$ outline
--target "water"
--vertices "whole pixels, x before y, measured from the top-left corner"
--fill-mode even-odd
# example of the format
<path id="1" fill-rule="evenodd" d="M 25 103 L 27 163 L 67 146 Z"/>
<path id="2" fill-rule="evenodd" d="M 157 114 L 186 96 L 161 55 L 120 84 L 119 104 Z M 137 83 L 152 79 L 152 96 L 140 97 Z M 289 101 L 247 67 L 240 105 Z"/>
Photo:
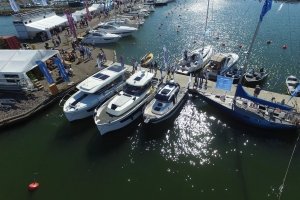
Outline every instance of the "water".
<path id="1" fill-rule="evenodd" d="M 64 117 L 61 109 L 56 105 L 39 114 L 31 120 L 5 130 L 1 130 L 0 139 L 1 176 L 0 181 L 0 199 L 71 199 L 76 200 L 98 198 L 118 199 L 122 198 L 131 199 L 237 199 L 276 199 L 295 140 L 295 136 L 281 136 L 286 133 L 275 133 L 253 129 L 237 123 L 195 97 L 189 97 L 181 112 L 172 120 L 160 127 L 145 127 L 140 121 L 128 128 L 106 137 L 99 136 L 92 118 L 69 124 Z M 144 25 L 134 36 L 107 47 L 116 48 L 118 55 L 123 55 L 128 62 L 133 57 L 139 58 L 149 51 L 160 56 L 159 61 L 162 62 L 162 46 L 165 45 L 170 52 L 172 62 L 181 54 L 184 48 L 192 48 L 202 43 L 206 8 L 206 1 L 179 1 L 158 9 L 149 17 Z M 273 3 L 273 8 L 265 17 L 255 45 L 251 61 L 252 64 L 266 67 L 272 73 L 264 87 L 277 92 L 285 92 L 284 81 L 286 76 L 293 73 L 299 76 L 299 64 L 300 40 L 300 22 L 299 18 L 300 4 L 284 4 L 278 12 L 281 3 Z M 243 59 L 256 25 L 263 1 L 215 0 L 213 4 L 213 14 L 208 22 L 210 33 L 204 43 L 213 45 L 217 50 L 239 52 L 243 63 Z M 282 199 L 299 199 L 298 186 L 300 175 L 298 171 L 300 165 L 299 150 L 297 148 L 286 182 Z M 41 183 L 40 189 L 34 193 L 28 193 L 26 186 L 35 178 Z M 283 44 L 288 44 L 288 50 L 280 49 Z M 273 40 L 271 45 L 266 45 L 267 40 Z M 243 45 L 242 49 L 237 48 L 239 44 Z M 214 38 L 220 36 L 219 40 Z M 223 42 L 226 46 L 222 47 Z"/>

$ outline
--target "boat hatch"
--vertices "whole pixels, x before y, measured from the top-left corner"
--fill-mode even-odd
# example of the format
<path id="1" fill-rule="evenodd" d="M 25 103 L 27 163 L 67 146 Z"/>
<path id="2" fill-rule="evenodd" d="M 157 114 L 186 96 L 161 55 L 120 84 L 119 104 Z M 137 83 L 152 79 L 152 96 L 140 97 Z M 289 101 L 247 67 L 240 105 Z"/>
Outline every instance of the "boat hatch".
<path id="1" fill-rule="evenodd" d="M 114 65 L 106 69 L 108 70 L 116 72 L 119 72 L 125 69 L 125 68 L 119 65 Z"/>
<path id="2" fill-rule="evenodd" d="M 96 74 L 92 77 L 97 78 L 102 80 L 106 80 L 109 76 L 105 74 L 99 73 Z"/>

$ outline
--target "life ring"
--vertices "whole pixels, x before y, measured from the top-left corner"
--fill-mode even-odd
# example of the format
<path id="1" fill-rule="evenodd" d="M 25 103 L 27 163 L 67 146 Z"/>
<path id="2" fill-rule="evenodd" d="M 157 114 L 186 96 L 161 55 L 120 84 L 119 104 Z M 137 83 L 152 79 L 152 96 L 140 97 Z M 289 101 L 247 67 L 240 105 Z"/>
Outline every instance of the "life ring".
<path id="1" fill-rule="evenodd" d="M 39 188 L 39 183 L 34 181 L 35 182 L 30 183 L 28 186 L 28 190 L 30 191 L 34 191 Z"/>

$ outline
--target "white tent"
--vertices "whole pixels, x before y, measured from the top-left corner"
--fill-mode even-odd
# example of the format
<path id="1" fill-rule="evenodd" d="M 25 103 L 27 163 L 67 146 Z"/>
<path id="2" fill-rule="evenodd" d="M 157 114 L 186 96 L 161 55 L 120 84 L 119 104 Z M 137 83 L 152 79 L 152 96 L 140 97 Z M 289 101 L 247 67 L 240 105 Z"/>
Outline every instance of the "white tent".
<path id="1" fill-rule="evenodd" d="M 10 79 L 13 78 L 23 80 L 21 79 L 25 79 L 27 81 L 29 80 L 28 76 L 25 74 L 29 71 L 36 67 L 37 67 L 36 61 L 40 60 L 45 61 L 55 55 L 59 55 L 59 51 L 55 50 L 0 50 L 0 85 L 6 85 L 11 83 Z"/>
<path id="2" fill-rule="evenodd" d="M 26 24 L 26 27 L 28 31 L 38 30 L 40 31 L 44 31 L 48 29 L 49 30 L 55 27 L 63 24 L 67 22 L 67 20 L 66 18 L 55 15 L 49 17 L 36 21 L 35 21 L 31 23 Z"/>
<path id="3" fill-rule="evenodd" d="M 103 11 L 104 7 L 104 4 L 93 4 L 89 7 L 88 8 L 88 9 L 90 13 L 98 11 Z M 86 15 L 86 10 L 85 8 L 79 11 L 75 11 L 77 12 L 72 13 L 72 15 L 75 21 L 79 21 L 80 20 L 82 16 Z"/>

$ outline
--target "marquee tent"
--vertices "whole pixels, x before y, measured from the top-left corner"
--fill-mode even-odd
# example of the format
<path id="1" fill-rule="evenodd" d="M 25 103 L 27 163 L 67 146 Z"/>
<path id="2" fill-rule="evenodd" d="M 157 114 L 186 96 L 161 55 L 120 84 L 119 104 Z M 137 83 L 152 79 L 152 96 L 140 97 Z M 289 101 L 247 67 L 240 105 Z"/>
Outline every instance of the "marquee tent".
<path id="1" fill-rule="evenodd" d="M 59 26 L 64 24 L 68 21 L 67 20 L 66 18 L 55 15 L 48 17 L 43 19 L 26 24 L 26 27 L 28 31 L 32 31 L 35 30 L 40 31 L 44 31 L 48 29 L 49 30 L 55 27 L 55 26 Z"/>
<path id="2" fill-rule="evenodd" d="M 0 50 L 0 85 L 6 85 L 11 83 L 13 81 L 9 81 L 13 78 L 18 79 L 25 79 L 27 82 L 29 79 L 26 73 L 31 70 L 37 67 L 36 61 L 40 60 L 45 61 L 57 54 L 60 58 L 59 51 L 55 50 Z"/>

